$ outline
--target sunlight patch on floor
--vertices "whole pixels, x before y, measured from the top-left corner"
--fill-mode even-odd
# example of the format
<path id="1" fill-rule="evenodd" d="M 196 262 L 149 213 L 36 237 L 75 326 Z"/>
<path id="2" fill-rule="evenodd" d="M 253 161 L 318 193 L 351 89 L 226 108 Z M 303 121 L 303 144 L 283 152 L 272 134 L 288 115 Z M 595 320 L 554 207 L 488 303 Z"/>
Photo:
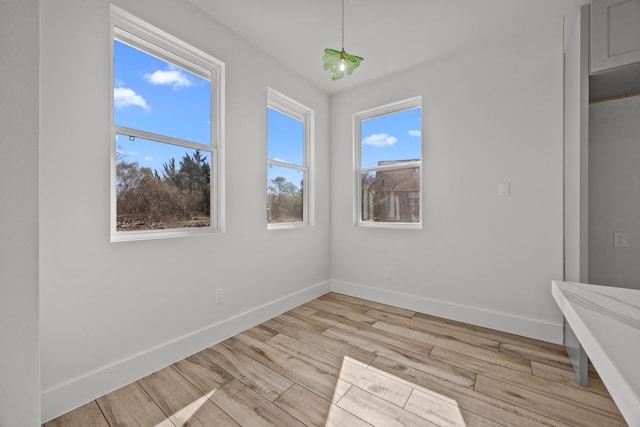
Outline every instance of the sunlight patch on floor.
<path id="1" fill-rule="evenodd" d="M 341 366 L 338 383 L 348 383 L 350 387 L 336 387 L 329 412 L 326 421 L 327 426 L 344 424 L 345 410 L 358 416 L 363 420 L 374 425 L 405 425 L 412 422 L 414 416 L 418 416 L 438 426 L 450 426 L 463 427 L 467 426 L 462 412 L 456 400 L 430 389 L 394 375 L 390 373 L 345 356 Z"/>
<path id="2" fill-rule="evenodd" d="M 184 422 L 188 422 L 201 408 L 209 399 L 213 395 L 215 391 L 211 391 L 197 399 L 173 414 L 164 420 L 160 423 L 155 425 L 154 427 L 164 427 L 167 425 L 166 421 L 177 420 L 183 421 L 179 425 L 183 425 Z"/>

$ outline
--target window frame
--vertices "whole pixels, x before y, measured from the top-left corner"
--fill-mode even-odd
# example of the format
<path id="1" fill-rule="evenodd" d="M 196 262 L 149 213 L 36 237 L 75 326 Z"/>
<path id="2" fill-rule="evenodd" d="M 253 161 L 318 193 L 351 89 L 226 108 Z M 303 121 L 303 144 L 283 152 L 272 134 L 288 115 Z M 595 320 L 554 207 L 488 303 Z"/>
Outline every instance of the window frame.
<path id="1" fill-rule="evenodd" d="M 423 121 L 421 116 L 420 155 L 420 160 L 366 168 L 362 168 L 361 154 L 362 150 L 362 143 L 361 126 L 363 121 L 404 111 L 419 108 L 422 116 L 422 96 L 414 97 L 358 112 L 353 114 L 353 159 L 354 181 L 353 214 L 354 225 L 358 227 L 371 228 L 400 229 L 422 229 L 423 219 L 423 189 L 422 160 L 423 154 L 422 125 Z M 386 222 L 362 221 L 362 184 L 361 175 L 365 173 L 403 169 L 411 169 L 418 168 L 419 178 L 419 199 L 418 203 L 419 215 L 418 222 Z"/>
<path id="2" fill-rule="evenodd" d="M 225 64 L 217 59 L 116 6 L 111 5 L 110 72 L 111 173 L 110 181 L 111 195 L 110 241 L 116 242 L 159 239 L 209 234 L 223 232 L 225 228 L 224 211 L 224 102 Z M 211 173 L 210 180 L 210 225 L 205 227 L 181 228 L 155 230 L 117 231 L 116 156 L 116 134 L 121 134 L 150 140 L 155 142 L 199 150 L 209 155 Z M 209 80 L 211 87 L 210 105 L 211 125 L 210 143 L 201 143 L 117 125 L 114 120 L 114 43 L 116 39 L 147 54 L 176 65 L 192 73 Z"/>
<path id="3" fill-rule="evenodd" d="M 302 122 L 303 126 L 303 165 L 299 165 L 270 159 L 268 153 L 268 139 L 266 139 L 267 165 L 266 177 L 267 181 L 267 189 L 269 184 L 268 171 L 270 166 L 276 166 L 295 169 L 303 172 L 303 180 L 304 184 L 303 193 L 303 220 L 299 222 L 277 223 L 271 223 L 267 222 L 267 230 L 272 230 L 302 228 L 311 227 L 314 225 L 314 181 L 313 158 L 314 136 L 314 111 L 308 107 L 268 86 L 267 95 L 267 109 L 272 109 L 282 114 L 286 115 Z"/>

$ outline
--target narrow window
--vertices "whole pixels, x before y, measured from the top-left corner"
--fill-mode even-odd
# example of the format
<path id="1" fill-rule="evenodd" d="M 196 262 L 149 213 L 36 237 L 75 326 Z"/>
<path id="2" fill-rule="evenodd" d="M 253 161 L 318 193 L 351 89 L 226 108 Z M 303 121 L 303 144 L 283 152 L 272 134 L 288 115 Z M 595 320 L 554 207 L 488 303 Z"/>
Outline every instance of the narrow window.
<path id="1" fill-rule="evenodd" d="M 356 166 L 356 225 L 363 226 L 395 228 L 421 228 L 422 160 L 421 98 L 418 97 L 354 114 Z"/>
<path id="2" fill-rule="evenodd" d="M 312 176 L 310 167 L 311 161 L 310 157 L 312 141 L 313 117 L 313 111 L 293 100 L 269 88 L 268 94 L 267 115 L 267 191 L 266 210 L 268 229 L 289 228 L 308 225 L 312 224 L 311 217 L 311 184 Z"/>
<path id="3" fill-rule="evenodd" d="M 205 233 L 221 229 L 220 193 L 221 96 L 223 64 L 206 54 L 112 6 L 113 30 L 113 85 L 112 212 L 111 241 L 163 238 Z"/>

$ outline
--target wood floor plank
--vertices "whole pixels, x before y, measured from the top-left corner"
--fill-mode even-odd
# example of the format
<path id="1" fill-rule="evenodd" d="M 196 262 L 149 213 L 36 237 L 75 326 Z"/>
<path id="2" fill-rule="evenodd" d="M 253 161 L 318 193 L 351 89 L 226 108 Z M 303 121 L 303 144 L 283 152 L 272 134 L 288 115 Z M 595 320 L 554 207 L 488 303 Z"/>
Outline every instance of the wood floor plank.
<path id="1" fill-rule="evenodd" d="M 278 396 L 291 386 L 293 382 L 276 372 L 263 365 L 239 351 L 222 343 L 206 349 L 201 352 L 203 355 L 248 386 L 253 389 L 266 398 L 271 401 L 275 400 Z"/>
<path id="2" fill-rule="evenodd" d="M 457 384 L 468 387 L 473 387 L 475 380 L 475 373 L 465 369 L 436 360 L 424 355 L 412 352 L 399 348 L 382 344 L 378 342 L 364 338 L 338 328 L 331 327 L 322 334 L 344 342 L 349 342 L 361 348 L 365 349 L 378 356 L 382 356 L 399 362 L 407 366 L 411 366 Z"/>
<path id="3" fill-rule="evenodd" d="M 378 356 L 369 367 L 375 368 L 399 380 L 405 380 L 416 389 L 434 396 L 443 400 L 448 400 L 464 409 L 506 426 L 526 426 L 569 427 L 571 424 L 564 424 L 545 416 L 513 404 L 480 393 L 472 389 L 455 384 L 415 368 Z"/>
<path id="4" fill-rule="evenodd" d="M 355 415 L 334 404 L 332 404 L 326 421 L 323 427 L 373 427 L 372 424 L 368 423 Z"/>
<path id="5" fill-rule="evenodd" d="M 489 329 L 337 294 L 327 294 L 246 331 L 47 423 L 43 427 L 95 425 L 99 427 L 136 426 L 166 427 L 175 425 L 310 426 L 369 427 L 373 426 L 408 425 L 538 427 L 625 426 L 624 422 L 592 365 L 589 369 L 590 387 L 579 387 L 563 347 Z"/>
<path id="6" fill-rule="evenodd" d="M 566 369 L 572 369 L 570 361 L 564 349 L 560 347 L 551 351 L 532 346 L 520 344 L 501 343 L 500 350 L 503 353 L 517 356 L 532 361 L 537 361 L 541 363 Z"/>
<path id="7" fill-rule="evenodd" d="M 485 338 L 503 343 L 509 343 L 519 345 L 531 345 L 554 351 L 561 346 L 543 341 L 538 340 L 497 330 L 444 318 L 428 314 L 418 312 L 413 316 L 413 320 L 443 327 Z"/>
<path id="8" fill-rule="evenodd" d="M 263 426 L 286 427 L 304 427 L 304 424 L 266 398 L 261 395 L 238 380 L 234 379 L 222 387 L 211 395 L 210 399 L 218 406 L 238 423 L 242 426 Z"/>
<path id="9" fill-rule="evenodd" d="M 588 380 L 588 385 L 585 387 L 579 385 L 577 381 L 575 371 L 548 365 L 536 361 L 532 361 L 531 363 L 533 375 L 553 381 L 555 381 L 575 388 L 588 390 L 594 393 L 610 398 L 609 392 L 597 373 L 590 373 Z"/>
<path id="10" fill-rule="evenodd" d="M 500 355 L 498 342 L 493 342 L 483 339 L 461 338 L 460 334 L 446 336 L 419 330 L 385 321 L 377 321 L 373 326 L 373 328 L 384 330 L 391 333 L 395 333 L 422 342 L 427 342 L 433 346 L 439 346 L 457 351 L 466 352 L 474 352 L 487 358 L 495 358 L 509 365 L 515 369 L 523 369 L 530 372 L 530 368 L 529 361 L 521 358 L 512 356 Z"/>
<path id="11" fill-rule="evenodd" d="M 239 334 L 226 341 L 227 345 L 243 353 L 272 370 L 288 378 L 291 382 L 303 385 L 327 400 L 334 401 L 339 399 L 349 386 L 337 377 L 339 372 L 328 373 L 317 368 L 265 343 L 243 334 Z"/>
<path id="12" fill-rule="evenodd" d="M 386 401 L 400 407 L 404 407 L 410 395 L 413 388 L 403 383 L 397 381 L 387 376 L 381 374 L 376 370 L 366 369 L 368 368 L 345 359 L 340 372 L 340 379 Z"/>
<path id="13" fill-rule="evenodd" d="M 357 322 L 370 325 L 375 323 L 375 319 L 364 315 L 362 311 L 358 311 L 333 302 L 320 300 L 315 300 L 307 304 L 308 306 L 317 309 L 318 311 L 322 311 Z"/>
<path id="14" fill-rule="evenodd" d="M 462 342 L 490 350 L 499 351 L 499 342 L 498 340 L 481 337 L 465 331 L 456 330 L 432 323 L 421 322 L 411 318 L 407 318 L 387 313 L 375 311 L 369 311 L 366 315 L 377 318 L 381 322 L 399 327 L 404 327 L 410 330 L 420 331 L 426 333 L 429 337 L 434 336 L 442 346 L 442 341 Z"/>
<path id="15" fill-rule="evenodd" d="M 271 329 L 262 325 L 258 325 L 243 332 L 253 337 L 262 341 L 265 341 L 270 338 L 278 334 L 278 332 Z"/>
<path id="16" fill-rule="evenodd" d="M 327 328 L 333 326 L 337 324 L 350 326 L 356 328 L 370 327 L 369 324 L 347 319 L 344 317 L 340 316 L 320 310 L 313 314 L 310 319 L 323 325 Z"/>
<path id="17" fill-rule="evenodd" d="M 414 316 L 416 312 L 411 310 L 405 309 L 363 299 L 344 295 L 339 293 L 331 292 L 319 298 L 337 302 L 339 302 L 348 306 L 354 306 L 361 307 L 365 313 L 369 310 L 377 310 L 388 313 L 410 318 Z"/>
<path id="18" fill-rule="evenodd" d="M 329 327 L 336 327 L 373 340 L 418 353 L 427 354 L 431 351 L 432 346 L 428 343 L 416 340 L 412 338 L 367 325 L 360 324 L 356 322 L 345 320 L 333 315 L 320 312 L 313 315 L 311 318 L 318 319 Z"/>
<path id="19" fill-rule="evenodd" d="M 140 385 L 176 426 L 203 427 L 217 426 L 224 427 L 239 427 L 239 425 L 217 406 L 185 379 L 177 370 L 170 366 L 146 377 L 138 381 Z"/>
<path id="20" fill-rule="evenodd" d="M 577 426 L 591 427 L 596 426 L 626 426 L 625 422 L 576 406 L 553 397 L 550 397 L 523 387 L 501 381 L 479 374 L 476 381 L 475 390 L 480 393 L 526 408 L 539 413 L 544 413 L 549 417 L 562 422 Z"/>
<path id="21" fill-rule="evenodd" d="M 433 426 L 437 425 L 386 401 L 359 388 L 354 386 L 348 391 L 338 403 L 338 406 L 375 426 L 397 427 Z"/>
<path id="22" fill-rule="evenodd" d="M 580 406 L 616 418 L 622 419 L 617 407 L 610 398 L 579 388 L 570 386 L 499 366 L 476 358 L 471 355 L 458 353 L 435 346 L 430 357 L 448 361 L 453 364 L 473 371 L 479 374 L 532 390 L 566 402 L 576 406 Z"/>
<path id="23" fill-rule="evenodd" d="M 202 393 L 206 394 L 216 390 L 234 378 L 233 376 L 206 357 L 203 352 L 199 352 L 174 364 L 175 369 L 179 372 Z"/>
<path id="24" fill-rule="evenodd" d="M 174 425 L 136 381 L 97 399 L 98 404 L 107 421 L 111 427 L 122 426 L 143 426 L 166 427 L 174 427 Z"/>
<path id="25" fill-rule="evenodd" d="M 307 389 L 297 384 L 295 384 L 274 401 L 275 404 L 303 423 L 308 426 L 315 426 L 324 427 L 331 408 L 331 402 Z"/>
<path id="26" fill-rule="evenodd" d="M 304 317 L 308 317 L 312 315 L 317 312 L 317 310 L 304 306 L 306 305 L 302 305 L 290 310 L 290 311 Z"/>
<path id="27" fill-rule="evenodd" d="M 461 351 L 456 351 L 439 346 L 435 346 L 430 354 L 431 358 L 447 362 L 470 370 L 477 373 L 485 373 L 495 371 L 498 373 L 505 372 L 509 373 L 518 372 L 528 378 L 531 373 L 531 369 L 529 361 L 512 356 L 474 348 L 467 352 Z"/>
<path id="28" fill-rule="evenodd" d="M 432 394 L 427 393 L 414 389 L 405 407 L 406 410 L 415 414 L 439 426 L 480 427 L 503 427 L 502 425 L 461 408 L 457 404 L 453 403 L 449 400 L 443 400 L 436 397 Z"/>
<path id="29" fill-rule="evenodd" d="M 274 319 L 282 321 L 288 323 L 292 325 L 301 327 L 320 333 L 327 329 L 328 327 L 327 325 L 320 322 L 314 321 L 313 315 L 305 317 L 299 315 L 291 312 L 287 312 L 274 318 Z"/>
<path id="30" fill-rule="evenodd" d="M 284 334 L 279 334 L 266 341 L 272 346 L 312 365 L 320 369 L 330 373 L 339 371 L 344 357 L 340 357 L 322 350 L 316 347 L 303 342 L 299 341 Z"/>
<path id="31" fill-rule="evenodd" d="M 340 357 L 347 356 L 363 363 L 368 364 L 375 358 L 374 354 L 363 349 L 342 341 L 335 340 L 322 334 L 296 327 L 287 323 L 272 319 L 263 324 L 290 337 Z"/>
<path id="32" fill-rule="evenodd" d="M 85 427 L 89 426 L 94 427 L 110 427 L 95 400 L 88 403 L 76 409 L 54 419 L 44 424 L 44 427 Z"/>
<path id="33" fill-rule="evenodd" d="M 365 306 L 357 304 L 357 298 L 348 298 L 341 300 L 336 299 L 338 298 L 333 298 L 329 295 L 326 294 L 321 296 L 310 302 L 312 304 L 316 306 L 327 307 L 332 307 L 347 311 L 362 314 L 371 309 Z"/>

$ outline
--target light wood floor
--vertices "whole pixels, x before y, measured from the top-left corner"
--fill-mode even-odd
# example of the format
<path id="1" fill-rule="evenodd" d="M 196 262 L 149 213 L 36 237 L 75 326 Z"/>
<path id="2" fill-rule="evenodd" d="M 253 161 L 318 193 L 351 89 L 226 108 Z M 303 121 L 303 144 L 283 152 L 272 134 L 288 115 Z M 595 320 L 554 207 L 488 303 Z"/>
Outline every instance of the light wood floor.
<path id="1" fill-rule="evenodd" d="M 588 389 L 578 387 L 563 347 L 547 343 L 337 294 L 331 293 L 292 310 L 49 422 L 45 426 L 318 426 L 546 426 L 627 426 L 595 370 L 591 369 Z"/>

